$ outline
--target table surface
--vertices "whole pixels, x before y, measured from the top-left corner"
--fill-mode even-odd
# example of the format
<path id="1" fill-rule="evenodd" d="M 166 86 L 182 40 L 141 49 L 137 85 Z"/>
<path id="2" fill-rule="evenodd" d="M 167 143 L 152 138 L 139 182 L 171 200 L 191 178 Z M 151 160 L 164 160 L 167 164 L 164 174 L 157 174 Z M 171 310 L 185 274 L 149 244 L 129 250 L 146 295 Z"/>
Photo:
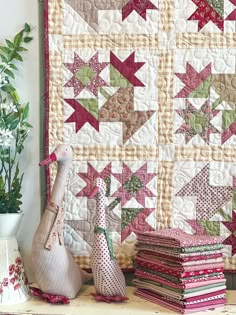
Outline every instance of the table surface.
<path id="1" fill-rule="evenodd" d="M 60 315 L 127 315 L 132 315 L 159 314 L 157 315 L 177 314 L 177 313 L 140 298 L 134 295 L 135 287 L 127 287 L 127 289 L 129 300 L 122 303 L 112 303 L 98 302 L 89 294 L 95 291 L 93 285 L 84 285 L 81 290 L 78 296 L 67 305 L 56 305 L 47 303 L 37 298 L 32 297 L 29 301 L 20 304 L 7 306 L 0 306 L 0 315 L 11 313 L 23 315 L 35 314 Z M 229 315 L 236 314 L 236 290 L 234 291 L 227 291 L 227 304 L 225 307 L 213 310 L 203 311 L 195 314 L 200 314 Z"/>

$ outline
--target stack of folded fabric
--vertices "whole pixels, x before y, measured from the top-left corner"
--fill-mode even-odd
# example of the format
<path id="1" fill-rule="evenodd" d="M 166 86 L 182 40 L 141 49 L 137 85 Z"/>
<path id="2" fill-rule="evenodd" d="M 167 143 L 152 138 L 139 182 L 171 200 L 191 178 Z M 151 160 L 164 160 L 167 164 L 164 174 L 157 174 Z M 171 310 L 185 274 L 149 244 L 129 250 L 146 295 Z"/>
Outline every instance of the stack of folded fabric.
<path id="1" fill-rule="evenodd" d="M 133 282 L 137 288 L 135 294 L 157 304 L 182 313 L 189 313 L 223 306 L 225 303 L 226 286 L 225 284 L 226 280 L 223 273 L 224 267 L 223 256 L 221 250 L 222 249 L 221 238 L 207 235 L 191 235 L 186 233 L 179 229 L 168 229 L 164 230 L 139 233 L 136 248 L 138 252 L 135 260 L 136 264 L 136 268 L 135 273 L 136 277 Z"/>

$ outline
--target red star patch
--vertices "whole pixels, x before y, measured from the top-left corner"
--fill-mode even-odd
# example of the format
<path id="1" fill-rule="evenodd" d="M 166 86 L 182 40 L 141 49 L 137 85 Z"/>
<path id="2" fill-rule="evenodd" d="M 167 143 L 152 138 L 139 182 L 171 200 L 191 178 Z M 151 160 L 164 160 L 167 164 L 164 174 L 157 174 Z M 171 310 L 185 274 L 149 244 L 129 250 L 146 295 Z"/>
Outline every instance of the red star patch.
<path id="1" fill-rule="evenodd" d="M 99 177 L 105 180 L 105 179 L 111 175 L 111 163 L 110 163 L 100 172 L 93 168 L 93 167 L 88 161 L 88 168 L 87 173 L 78 173 L 79 176 L 85 181 L 86 185 L 76 196 L 81 197 L 88 197 L 91 192 L 93 188 L 93 183 L 95 179 Z"/>
<path id="2" fill-rule="evenodd" d="M 144 62 L 135 62 L 135 52 L 134 52 L 123 61 L 122 61 L 118 58 L 111 52 L 110 53 L 110 59 L 111 65 L 121 73 L 133 86 L 142 86 L 143 88 L 144 84 L 135 76 L 135 73 L 146 63 Z"/>
<path id="3" fill-rule="evenodd" d="M 199 21 L 198 26 L 198 31 L 200 31 L 207 23 L 211 21 L 222 31 L 224 30 L 224 20 L 216 10 L 213 6 L 211 6 L 207 0 L 192 0 L 198 8 L 197 9 L 188 19 L 189 20 L 195 20 Z"/>
<path id="4" fill-rule="evenodd" d="M 92 92 L 96 97 L 98 94 L 98 88 L 104 86 L 109 86 L 99 75 L 101 72 L 109 63 L 104 62 L 100 63 L 98 60 L 98 52 L 87 62 L 83 61 L 75 52 L 74 55 L 74 63 L 64 63 L 65 67 L 71 71 L 73 75 L 70 79 L 64 86 L 67 87 L 73 87 L 74 91 L 74 98 L 85 88 Z"/>
<path id="5" fill-rule="evenodd" d="M 145 207 L 145 197 L 155 197 L 155 195 L 145 186 L 155 177 L 156 173 L 147 173 L 147 162 L 135 172 L 133 173 L 125 163 L 123 163 L 122 174 L 112 174 L 121 183 L 121 187 L 111 196 L 114 197 L 121 197 L 121 207 L 123 207 L 131 198 L 135 198 L 139 204 Z"/>
<path id="6" fill-rule="evenodd" d="M 139 213 L 138 213 L 136 217 L 126 226 L 122 229 L 121 234 L 121 241 L 123 241 L 133 232 L 137 234 L 138 232 L 145 231 L 151 231 L 155 230 L 150 226 L 146 220 L 149 215 L 156 209 L 152 208 L 145 208 Z M 122 209 L 122 211 L 125 211 L 125 209 Z"/>
<path id="7" fill-rule="evenodd" d="M 73 99 L 65 99 L 65 102 L 69 104 L 74 110 L 74 112 L 69 116 L 65 122 L 68 123 L 73 122 L 75 123 L 75 127 L 76 133 L 83 127 L 86 122 L 87 122 L 98 131 L 99 131 L 99 121 L 81 105 L 77 100 Z"/>
<path id="8" fill-rule="evenodd" d="M 187 98 L 191 93 L 193 91 L 204 81 L 211 75 L 211 63 L 209 64 L 199 73 L 193 68 L 191 64 L 187 62 L 186 65 L 186 73 L 175 73 L 175 74 L 185 85 L 185 87 L 174 97 L 179 98 Z"/>
<path id="9" fill-rule="evenodd" d="M 236 220 L 236 213 L 233 209 L 232 214 L 232 221 L 224 222 L 222 222 L 231 233 L 223 242 L 224 245 L 231 245 L 232 247 L 232 256 L 236 254 Z"/>
<path id="10" fill-rule="evenodd" d="M 145 21 L 146 19 L 146 11 L 149 9 L 153 9 L 157 10 L 157 8 L 151 1 L 147 0 L 130 0 L 122 9 L 122 21 L 126 19 L 133 11 L 136 11 Z"/>

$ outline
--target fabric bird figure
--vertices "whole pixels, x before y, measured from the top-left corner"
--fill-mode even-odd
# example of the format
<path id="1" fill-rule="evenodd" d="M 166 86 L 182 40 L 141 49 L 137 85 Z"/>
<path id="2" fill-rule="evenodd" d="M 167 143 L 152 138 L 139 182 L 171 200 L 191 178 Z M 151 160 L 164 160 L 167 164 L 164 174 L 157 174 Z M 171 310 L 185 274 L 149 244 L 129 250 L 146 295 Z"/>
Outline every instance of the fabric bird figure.
<path id="1" fill-rule="evenodd" d="M 90 198 L 95 196 L 96 200 L 95 229 L 94 227 L 94 240 L 93 247 L 91 255 L 91 266 L 93 275 L 96 294 L 92 294 L 96 300 L 108 302 L 113 301 L 120 302 L 128 299 L 126 296 L 126 289 L 125 278 L 119 266 L 114 257 L 112 243 L 110 238 L 108 229 L 106 227 L 105 199 L 106 189 L 106 185 L 103 179 L 97 178 L 94 183 L 94 187 L 89 197 Z"/>
<path id="2" fill-rule="evenodd" d="M 63 225 L 64 211 L 62 207 L 65 187 L 68 173 L 72 162 L 72 147 L 65 145 L 59 145 L 50 156 L 39 164 L 40 166 L 47 165 L 52 162 L 57 161 L 58 166 L 56 178 L 52 190 L 50 199 L 48 202 L 40 223 L 34 236 L 32 247 L 32 258 L 33 266 L 37 283 L 42 293 L 41 297 L 54 295 L 57 296 L 61 296 L 60 302 L 64 303 L 64 297 L 71 299 L 75 297 L 80 289 L 83 282 L 90 280 L 93 276 L 79 268 L 68 249 L 64 246 Z M 33 289 L 31 294 L 39 296 L 39 292 Z M 59 300 L 52 297 L 50 302 L 57 300 Z"/>

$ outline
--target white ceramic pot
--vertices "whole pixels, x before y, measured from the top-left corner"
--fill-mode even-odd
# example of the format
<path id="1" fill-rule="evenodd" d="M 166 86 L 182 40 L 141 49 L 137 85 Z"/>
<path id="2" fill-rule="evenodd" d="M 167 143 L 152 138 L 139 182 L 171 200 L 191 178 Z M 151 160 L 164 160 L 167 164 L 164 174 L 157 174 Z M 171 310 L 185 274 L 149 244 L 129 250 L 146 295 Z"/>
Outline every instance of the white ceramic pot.
<path id="1" fill-rule="evenodd" d="M 21 303 L 26 301 L 30 299 L 30 294 L 28 286 L 28 282 L 23 263 L 16 238 L 16 234 L 23 216 L 22 214 L 0 214 L 0 305 L 8 305 Z"/>
<path id="2" fill-rule="evenodd" d="M 16 236 L 16 235 L 22 219 L 23 218 L 23 214 L 19 213 L 9 213 L 5 214 L 0 214 L 0 239 L 8 239 Z"/>

